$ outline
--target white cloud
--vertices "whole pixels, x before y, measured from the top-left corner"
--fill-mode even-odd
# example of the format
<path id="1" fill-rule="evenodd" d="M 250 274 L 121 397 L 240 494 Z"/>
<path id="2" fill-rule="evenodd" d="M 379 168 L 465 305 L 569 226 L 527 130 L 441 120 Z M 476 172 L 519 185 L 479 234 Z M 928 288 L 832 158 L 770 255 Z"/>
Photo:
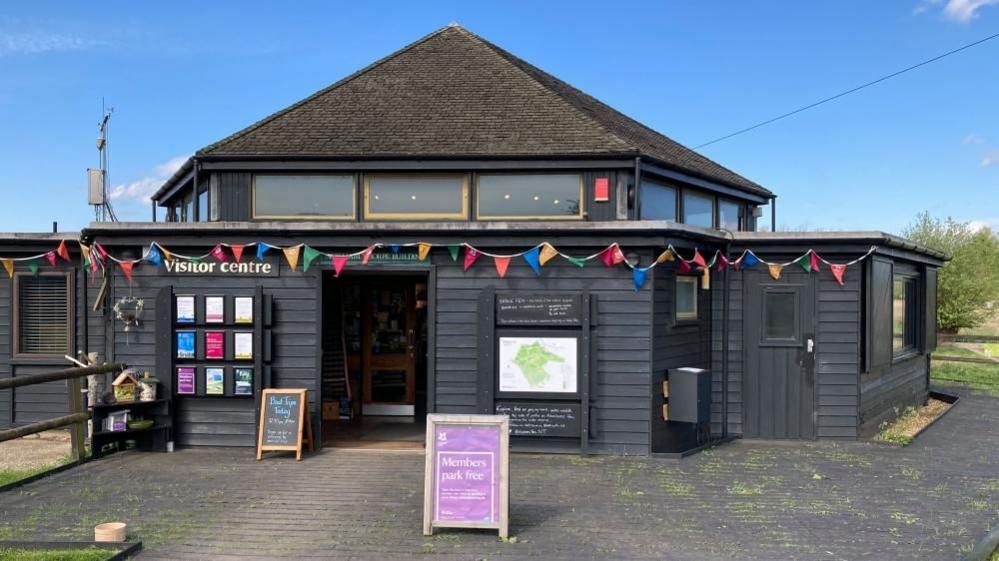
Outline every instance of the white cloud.
<path id="1" fill-rule="evenodd" d="M 986 138 L 980 134 L 971 133 L 966 136 L 962 141 L 962 145 L 980 145 L 986 143 Z"/>
<path id="2" fill-rule="evenodd" d="M 984 228 L 988 228 L 994 231 L 999 230 L 999 218 L 989 218 L 987 219 L 972 220 L 968 222 L 969 228 L 975 232 Z"/>
<path id="3" fill-rule="evenodd" d="M 148 175 L 128 184 L 120 184 L 112 188 L 109 193 L 109 198 L 113 200 L 135 200 L 147 202 L 152 194 L 183 165 L 188 158 L 187 156 L 179 156 L 157 165 L 153 169 L 150 175 Z"/>
<path id="4" fill-rule="evenodd" d="M 985 154 L 980 162 L 979 167 L 984 168 L 994 165 L 999 164 L 999 150 L 989 150 Z"/>
<path id="5" fill-rule="evenodd" d="M 920 0 L 913 10 L 914 14 L 921 14 L 936 6 L 943 5 L 942 12 L 945 18 L 963 23 L 966 23 L 978 17 L 978 13 L 982 8 L 993 5 L 999 5 L 999 0 Z"/>
<path id="6" fill-rule="evenodd" d="M 83 50 L 108 44 L 105 41 L 77 36 L 54 33 L 28 32 L 26 33 L 0 33 L 0 57 L 9 55 L 26 54 L 36 54 L 52 52 L 62 52 Z"/>

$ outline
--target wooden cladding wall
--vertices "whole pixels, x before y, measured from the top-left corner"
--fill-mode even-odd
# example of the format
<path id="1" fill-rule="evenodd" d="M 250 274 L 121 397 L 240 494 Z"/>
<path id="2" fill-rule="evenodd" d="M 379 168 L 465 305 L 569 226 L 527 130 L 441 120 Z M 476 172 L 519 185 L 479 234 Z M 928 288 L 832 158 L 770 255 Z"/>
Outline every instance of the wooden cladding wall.
<path id="1" fill-rule="evenodd" d="M 881 423 L 894 417 L 908 406 L 917 407 L 926 402 L 928 395 L 928 363 L 926 355 L 917 355 L 892 365 L 887 371 L 878 376 L 864 375 L 861 380 L 860 421 L 860 435 L 871 436 L 877 432 Z"/>
<path id="2" fill-rule="evenodd" d="M 12 348 L 11 350 L 12 336 L 11 332 L 12 324 L 12 308 L 11 304 L 13 280 L 4 278 L 0 283 L 0 378 L 8 378 L 13 375 L 11 363 Z M 6 427 L 13 423 L 14 395 L 14 389 L 0 390 L 0 427 Z"/>
<path id="3" fill-rule="evenodd" d="M 743 277 L 741 273 L 729 270 L 729 277 L 728 398 L 728 431 L 730 435 L 742 435 L 742 392 L 744 367 L 743 362 L 743 320 L 744 298 Z M 723 367 L 724 313 L 724 275 L 713 275 L 713 288 L 711 292 L 712 334 L 712 354 L 711 358 L 712 378 L 712 435 L 722 435 L 722 429 L 724 373 Z"/>
<path id="4" fill-rule="evenodd" d="M 435 396 L 433 406 L 435 413 L 477 413 L 476 395 L 478 344 L 478 301 L 480 290 L 493 286 L 497 292 L 518 291 L 535 293 L 556 292 L 580 293 L 585 290 L 596 296 L 597 304 L 591 343 L 595 355 L 591 372 L 592 404 L 590 447 L 593 452 L 645 454 L 649 452 L 649 432 L 651 377 L 652 290 L 650 281 L 640 292 L 633 289 L 631 273 L 623 266 L 607 268 L 598 262 L 591 262 L 581 269 L 559 258 L 548 262 L 539 278 L 522 258 L 511 260 L 505 279 L 498 278 L 491 259 L 483 255 L 469 271 L 462 271 L 461 262 L 454 263 L 446 252 L 434 251 L 431 258 L 436 270 Z M 587 254 L 603 248 L 573 248 L 573 254 Z M 645 264 L 653 257 L 649 253 L 641 255 Z M 499 253 L 516 251 L 510 248 L 494 250 Z"/>

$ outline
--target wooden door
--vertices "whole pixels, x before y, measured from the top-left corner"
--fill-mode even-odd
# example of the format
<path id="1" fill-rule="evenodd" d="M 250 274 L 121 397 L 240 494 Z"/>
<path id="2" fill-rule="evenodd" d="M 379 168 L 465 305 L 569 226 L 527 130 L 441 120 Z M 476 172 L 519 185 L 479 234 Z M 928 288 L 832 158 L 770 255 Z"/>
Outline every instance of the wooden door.
<path id="1" fill-rule="evenodd" d="M 417 329 L 414 287 L 412 282 L 384 280 L 375 280 L 365 284 L 362 293 L 362 314 L 363 392 L 364 414 L 375 415 L 410 415 L 414 414 Z"/>
<path id="2" fill-rule="evenodd" d="M 815 275 L 786 268 L 778 281 L 763 272 L 745 271 L 744 318 L 745 378 L 743 382 L 743 431 L 745 437 L 776 439 L 814 439 L 816 432 L 816 388 L 814 363 L 815 343 Z"/>

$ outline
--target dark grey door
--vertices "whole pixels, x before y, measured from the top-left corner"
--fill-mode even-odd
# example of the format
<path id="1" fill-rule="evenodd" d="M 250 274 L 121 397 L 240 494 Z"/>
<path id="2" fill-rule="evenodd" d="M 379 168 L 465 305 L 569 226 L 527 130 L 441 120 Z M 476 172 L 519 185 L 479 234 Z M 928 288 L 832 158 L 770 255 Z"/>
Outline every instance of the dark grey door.
<path id="1" fill-rule="evenodd" d="M 775 439 L 814 439 L 816 430 L 814 355 L 815 348 L 815 275 L 787 267 L 779 280 L 773 280 L 765 271 L 745 271 L 744 320 L 745 377 L 743 383 L 743 431 L 745 437 Z"/>

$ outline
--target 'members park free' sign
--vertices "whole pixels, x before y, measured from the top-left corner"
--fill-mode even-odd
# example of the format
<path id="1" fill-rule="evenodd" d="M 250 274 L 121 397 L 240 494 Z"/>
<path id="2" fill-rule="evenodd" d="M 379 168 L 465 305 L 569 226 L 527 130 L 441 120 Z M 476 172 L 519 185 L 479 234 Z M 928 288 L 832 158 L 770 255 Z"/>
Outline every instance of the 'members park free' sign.
<path id="1" fill-rule="evenodd" d="M 430 414 L 427 418 L 424 512 L 423 535 L 431 535 L 434 528 L 449 527 L 497 529 L 500 537 L 508 537 L 509 515 L 508 455 L 509 443 L 509 418 L 502 415 L 462 415 Z"/>

